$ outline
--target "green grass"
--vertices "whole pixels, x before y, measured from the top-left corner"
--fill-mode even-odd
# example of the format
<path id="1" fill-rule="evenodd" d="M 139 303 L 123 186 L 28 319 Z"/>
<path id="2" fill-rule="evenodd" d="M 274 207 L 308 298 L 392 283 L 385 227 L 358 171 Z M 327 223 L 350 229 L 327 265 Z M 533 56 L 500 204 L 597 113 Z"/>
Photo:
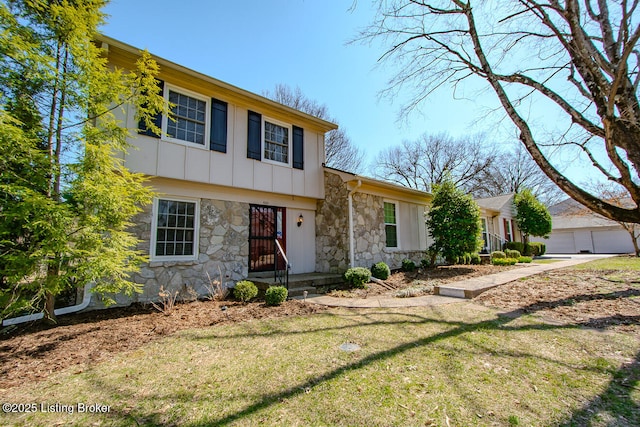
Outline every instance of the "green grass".
<path id="1" fill-rule="evenodd" d="M 575 266 L 571 268 L 587 270 L 625 270 L 640 271 L 640 258 L 628 256 L 615 256 L 617 257 L 604 258 Z"/>
<path id="2" fill-rule="evenodd" d="M 563 261 L 564 260 L 558 259 L 535 259 L 534 258 L 533 263 L 538 264 L 550 264 Z"/>
<path id="3" fill-rule="evenodd" d="M 495 312 L 465 302 L 443 306 L 381 310 L 354 310 L 338 309 L 312 316 L 273 319 L 185 331 L 84 369 L 73 367 L 52 375 L 46 382 L 3 391 L 3 401 L 13 403 L 39 402 L 72 405 L 79 402 L 111 405 L 109 414 L 45 413 L 4 415 L 3 425 L 104 425 L 108 426 L 153 425 L 263 425 L 312 426 L 321 425 L 404 426 L 613 425 L 640 425 L 639 354 L 640 342 L 633 336 L 543 324 L 537 318 L 500 316 Z M 358 344 L 361 349 L 350 353 L 339 349 L 346 342 Z"/>

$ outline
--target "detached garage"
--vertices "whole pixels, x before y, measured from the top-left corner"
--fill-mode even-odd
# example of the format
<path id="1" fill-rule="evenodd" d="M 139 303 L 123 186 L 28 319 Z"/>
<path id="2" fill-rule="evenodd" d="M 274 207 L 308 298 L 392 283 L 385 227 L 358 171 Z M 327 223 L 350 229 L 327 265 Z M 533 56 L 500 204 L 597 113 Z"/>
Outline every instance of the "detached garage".
<path id="1" fill-rule="evenodd" d="M 552 232 L 549 239 L 534 238 L 531 240 L 545 243 L 547 247 L 547 253 L 571 254 L 584 253 L 614 254 L 633 253 L 634 249 L 630 234 L 619 224 L 589 211 L 572 209 L 563 210 L 556 206 L 549 209 L 552 214 Z"/>

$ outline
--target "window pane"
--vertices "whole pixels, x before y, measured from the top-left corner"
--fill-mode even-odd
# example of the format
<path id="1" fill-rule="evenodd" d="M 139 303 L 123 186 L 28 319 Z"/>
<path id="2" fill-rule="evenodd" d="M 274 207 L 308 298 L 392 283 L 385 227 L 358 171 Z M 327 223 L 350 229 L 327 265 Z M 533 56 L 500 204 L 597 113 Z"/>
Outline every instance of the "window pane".
<path id="1" fill-rule="evenodd" d="M 384 202 L 384 222 L 387 224 L 396 224 L 395 211 L 395 205 L 394 203 L 390 203 Z"/>
<path id="2" fill-rule="evenodd" d="M 385 226 L 386 236 L 386 246 L 389 247 L 397 247 L 397 229 L 395 225 L 387 225 Z"/>

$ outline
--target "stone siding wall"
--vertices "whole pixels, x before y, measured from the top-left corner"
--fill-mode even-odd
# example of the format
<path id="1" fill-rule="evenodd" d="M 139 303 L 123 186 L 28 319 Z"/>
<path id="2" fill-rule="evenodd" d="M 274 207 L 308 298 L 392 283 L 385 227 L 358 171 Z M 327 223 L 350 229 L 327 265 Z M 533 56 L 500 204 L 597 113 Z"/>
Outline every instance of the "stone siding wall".
<path id="1" fill-rule="evenodd" d="M 349 269 L 349 244 L 348 193 L 347 184 L 337 175 L 325 171 L 325 200 L 318 203 L 316 218 L 316 270 L 320 272 L 341 273 Z M 418 264 L 425 255 L 423 251 L 415 250 L 411 251 L 386 248 L 386 236 L 384 222 L 384 202 L 382 197 L 364 193 L 356 192 L 353 196 L 354 228 L 354 261 L 355 265 L 370 268 L 374 263 L 383 261 L 393 268 L 399 268 L 403 259 L 409 258 Z"/>
<path id="2" fill-rule="evenodd" d="M 191 299 L 195 296 L 194 291 L 199 295 L 205 295 L 209 292 L 207 288 L 209 282 L 208 273 L 212 280 L 219 280 L 221 271 L 223 282 L 228 286 L 248 276 L 249 238 L 249 204 L 229 201 L 200 199 L 199 259 L 192 261 L 153 261 L 143 265 L 138 273 L 133 274 L 132 281 L 143 285 L 143 293 L 128 297 L 119 294 L 116 299 L 118 305 L 127 305 L 133 302 L 141 302 L 158 301 L 161 287 L 172 292 L 179 291 L 179 299 Z M 149 255 L 152 229 L 152 208 L 150 205 L 145 211 L 137 216 L 132 231 L 141 239 L 138 249 Z M 91 306 L 96 309 L 101 306 L 99 299 L 94 297 Z"/>
<path id="3" fill-rule="evenodd" d="M 348 192 L 346 185 L 338 175 L 325 171 L 325 199 L 318 202 L 316 214 L 316 268 L 317 272 L 334 273 L 342 273 L 349 268 L 348 210 L 347 201 Z"/>

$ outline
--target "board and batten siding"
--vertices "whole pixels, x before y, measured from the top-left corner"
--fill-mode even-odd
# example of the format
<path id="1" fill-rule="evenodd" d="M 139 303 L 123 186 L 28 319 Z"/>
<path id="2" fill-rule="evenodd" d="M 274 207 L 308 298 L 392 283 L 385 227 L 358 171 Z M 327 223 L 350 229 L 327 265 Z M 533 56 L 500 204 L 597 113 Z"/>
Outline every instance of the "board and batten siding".
<path id="1" fill-rule="evenodd" d="M 199 147 L 169 141 L 141 134 L 133 135 L 129 140 L 131 147 L 123 157 L 126 165 L 130 170 L 148 175 L 253 190 L 320 199 L 324 197 L 323 173 L 322 164 L 324 160 L 324 134 L 299 127 L 304 130 L 303 170 L 286 165 L 280 165 L 247 158 L 247 130 L 248 110 L 228 102 L 227 121 L 228 119 L 226 153 L 210 150 L 207 146 Z M 128 107 L 126 120 L 129 128 L 136 128 L 133 109 Z"/>

